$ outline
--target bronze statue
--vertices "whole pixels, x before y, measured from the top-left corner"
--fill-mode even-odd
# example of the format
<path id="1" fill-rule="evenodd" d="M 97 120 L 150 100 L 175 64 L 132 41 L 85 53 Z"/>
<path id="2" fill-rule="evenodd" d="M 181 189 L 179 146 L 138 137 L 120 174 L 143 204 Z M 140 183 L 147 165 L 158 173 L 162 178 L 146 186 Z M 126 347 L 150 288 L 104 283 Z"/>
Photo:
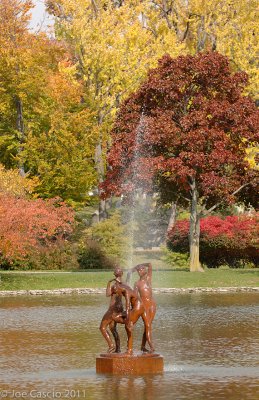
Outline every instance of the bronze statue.
<path id="1" fill-rule="evenodd" d="M 153 298 L 152 291 L 152 267 L 151 263 L 144 263 L 136 266 L 129 271 L 127 275 L 127 282 L 133 272 L 137 271 L 139 275 L 140 279 L 135 283 L 134 288 L 138 293 L 143 304 L 145 310 L 146 320 L 147 321 L 143 335 L 141 349 L 144 352 L 149 352 L 146 348 L 147 335 L 146 326 L 147 324 L 149 332 L 148 331 L 149 336 L 148 343 L 152 343 L 152 323 L 156 313 L 156 304 Z M 153 346 L 150 346 L 152 352 L 153 350 Z"/>
<path id="2" fill-rule="evenodd" d="M 106 296 L 111 296 L 111 300 L 109 309 L 105 314 L 101 322 L 100 329 L 109 347 L 107 352 L 120 352 L 120 339 L 116 327 L 117 323 L 125 324 L 125 328 L 127 333 L 127 354 L 130 355 L 133 353 L 133 327 L 140 317 L 141 317 L 144 323 L 144 331 L 142 340 L 141 349 L 144 353 L 149 351 L 146 347 L 146 342 L 148 342 L 150 349 L 150 353 L 154 353 L 154 348 L 152 343 L 151 326 L 156 310 L 156 305 L 152 297 L 152 288 L 151 284 L 152 274 L 152 267 L 150 263 L 140 264 L 130 270 L 128 273 L 127 280 L 133 272 L 137 271 L 140 278 L 136 283 L 133 290 L 131 287 L 126 284 L 122 283 L 122 278 L 123 270 L 117 267 L 114 272 L 115 278 L 108 282 L 106 292 Z M 107 330 L 108 325 L 115 339 L 115 347 L 112 341 L 111 337 Z M 125 298 L 126 310 L 123 311 L 122 296 Z M 112 286 L 110 285 L 114 282 Z"/>
<path id="3" fill-rule="evenodd" d="M 120 340 L 118 332 L 116 327 L 118 323 L 125 323 L 126 317 L 124 312 L 123 316 L 123 308 L 122 299 L 121 295 L 116 293 L 112 292 L 111 287 L 111 282 L 116 282 L 121 283 L 122 281 L 123 270 L 119 267 L 115 267 L 114 274 L 115 278 L 110 280 L 107 284 L 106 292 L 106 296 L 111 298 L 110 304 L 109 308 L 103 317 L 100 326 L 100 330 L 108 344 L 108 352 L 110 353 L 114 352 L 119 353 L 120 351 Z M 111 337 L 107 329 L 108 325 L 112 333 L 115 341 L 115 347 L 112 341 Z"/>
<path id="4" fill-rule="evenodd" d="M 146 335 L 146 339 L 150 346 L 151 352 L 155 351 L 154 350 L 151 340 L 150 333 L 150 326 L 146 316 L 145 309 L 143 303 L 138 295 L 138 293 L 127 285 L 122 283 L 116 282 L 112 287 L 112 293 L 125 297 L 126 303 L 126 316 L 125 327 L 127 334 L 128 339 L 127 342 L 127 354 L 131 355 L 133 352 L 133 328 L 135 324 L 141 316 L 144 323 Z"/>

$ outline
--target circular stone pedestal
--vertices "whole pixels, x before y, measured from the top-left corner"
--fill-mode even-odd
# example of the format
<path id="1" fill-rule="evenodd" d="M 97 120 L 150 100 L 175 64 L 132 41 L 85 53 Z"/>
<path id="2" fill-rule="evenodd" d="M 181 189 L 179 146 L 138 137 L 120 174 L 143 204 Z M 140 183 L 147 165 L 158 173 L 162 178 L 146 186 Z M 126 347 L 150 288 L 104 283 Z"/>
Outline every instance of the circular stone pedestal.
<path id="1" fill-rule="evenodd" d="M 162 373 L 164 364 L 162 356 L 158 354 L 154 353 L 147 353 L 135 354 L 131 355 L 120 353 L 105 353 L 96 358 L 96 372 L 99 373 L 124 374 L 122 375 L 135 374 Z"/>

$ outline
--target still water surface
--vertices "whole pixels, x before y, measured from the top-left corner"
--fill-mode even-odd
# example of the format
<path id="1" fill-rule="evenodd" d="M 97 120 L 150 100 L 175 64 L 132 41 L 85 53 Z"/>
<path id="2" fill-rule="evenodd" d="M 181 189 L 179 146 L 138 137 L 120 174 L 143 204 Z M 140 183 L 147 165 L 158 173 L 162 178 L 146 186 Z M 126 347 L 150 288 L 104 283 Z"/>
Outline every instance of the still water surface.
<path id="1" fill-rule="evenodd" d="M 99 332 L 98 327 L 102 316 L 106 310 L 108 303 L 103 295 L 90 295 L 27 297 L 12 297 L 0 299 L 0 390 L 0 398 L 32 398 L 109 400 L 184 400 L 222 400 L 255 400 L 259 398 L 259 293 L 218 294 L 192 294 L 164 294 L 156 295 L 158 310 L 153 326 L 153 332 L 156 350 L 164 356 L 165 364 L 165 371 L 162 375 L 132 376 L 118 376 L 96 375 L 95 370 L 95 356 L 107 349 L 106 345 Z M 140 346 L 142 330 L 142 321 L 136 327 L 134 342 L 136 349 Z M 125 338 L 124 327 L 119 327 L 123 343 Z"/>

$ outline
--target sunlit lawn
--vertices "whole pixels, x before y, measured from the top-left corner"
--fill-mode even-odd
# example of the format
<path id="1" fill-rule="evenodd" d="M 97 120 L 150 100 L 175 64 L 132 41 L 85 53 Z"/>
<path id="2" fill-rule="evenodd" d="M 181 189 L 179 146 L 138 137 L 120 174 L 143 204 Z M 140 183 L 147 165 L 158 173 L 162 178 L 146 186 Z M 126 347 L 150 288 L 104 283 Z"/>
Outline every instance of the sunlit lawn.
<path id="1" fill-rule="evenodd" d="M 14 272 L 1 272 L 1 279 L 0 290 L 19 290 L 42 289 L 71 288 L 98 288 L 105 287 L 108 280 L 113 277 L 112 271 L 89 271 L 87 272 L 46 272 L 44 273 L 40 272 L 34 273 L 28 272 L 24 273 Z M 222 287 L 259 286 L 259 269 L 212 269 L 207 270 L 203 273 L 190 273 L 189 271 L 167 270 L 154 271 L 153 278 L 153 286 L 166 288 L 171 287 L 179 288 L 196 287 Z M 134 274 L 132 282 L 137 281 L 137 274 Z"/>

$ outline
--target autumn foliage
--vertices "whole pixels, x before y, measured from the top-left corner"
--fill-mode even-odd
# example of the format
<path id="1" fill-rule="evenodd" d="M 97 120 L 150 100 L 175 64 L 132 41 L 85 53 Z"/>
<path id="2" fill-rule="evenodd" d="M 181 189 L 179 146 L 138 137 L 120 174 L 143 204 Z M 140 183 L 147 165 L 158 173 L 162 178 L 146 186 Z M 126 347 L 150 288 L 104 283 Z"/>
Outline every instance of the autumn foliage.
<path id="1" fill-rule="evenodd" d="M 98 215 L 100 220 L 107 216 L 105 197 L 123 194 L 125 198 L 136 189 L 159 193 L 161 203 L 176 202 L 185 208 L 192 204 L 192 249 L 198 249 L 199 218 L 220 202 L 233 202 L 237 200 L 255 203 L 256 152 L 258 148 L 258 113 L 252 100 L 242 95 L 249 93 L 256 98 L 258 91 L 256 22 L 257 4 L 255 0 L 225 2 L 221 0 L 166 0 L 160 1 L 131 0 L 127 1 L 101 0 L 42 0 L 55 18 L 55 36 L 30 28 L 31 14 L 35 2 L 31 0 L 0 0 L 0 224 L 0 258 L 11 260 L 25 257 L 33 251 L 47 250 L 63 240 L 70 230 L 73 218 L 70 210 L 63 205 L 39 200 L 30 201 L 29 197 L 53 198 L 57 196 L 74 206 L 95 204 L 99 201 L 97 185 L 104 180 L 108 169 L 107 180 L 100 186 L 104 196 L 99 205 Z M 196 263 L 199 267 L 199 256 L 196 250 Z M 214 51 L 229 56 L 230 60 Z M 111 139 L 110 133 L 116 119 Z M 106 156 L 112 144 L 107 162 Z"/>
<path id="2" fill-rule="evenodd" d="M 57 241 L 64 240 L 72 231 L 74 218 L 72 209 L 55 199 L 47 200 L 38 199 L 34 200 L 29 200 L 8 195 L 0 195 L 0 255 L 2 259 L 11 262 L 15 259 L 16 260 L 22 259 L 31 254 L 47 247 L 53 247 Z"/>
<path id="3" fill-rule="evenodd" d="M 161 201 L 165 203 L 176 201 L 185 207 L 189 202 L 191 211 L 190 226 L 190 266 L 192 271 L 200 270 L 199 255 L 199 221 L 201 216 L 215 209 L 218 204 L 228 204 L 238 200 L 255 204 L 256 182 L 256 171 L 249 168 L 246 151 L 248 146 L 258 142 L 259 114 L 253 101 L 242 94 L 248 78 L 245 72 L 233 72 L 226 57 L 216 52 L 199 53 L 195 56 L 181 56 L 175 59 L 166 54 L 160 61 L 157 68 L 150 71 L 147 79 L 136 93 L 130 96 L 120 109 L 112 134 L 113 144 L 108 157 L 110 167 L 106 180 L 102 186 L 104 197 L 123 194 L 128 195 L 138 188 L 159 193 Z"/>
<path id="4" fill-rule="evenodd" d="M 242 96 L 242 91 L 247 82 L 247 76 L 244 72 L 232 73 L 228 59 L 215 52 L 182 57 L 174 59 L 166 55 L 159 62 L 158 68 L 151 70 L 147 79 L 140 89 L 123 104 L 118 115 L 112 134 L 113 144 L 108 157 L 110 167 L 104 187 L 105 195 L 125 193 L 132 190 L 134 186 L 139 185 L 147 189 L 155 184 L 162 194 L 172 200 L 177 192 L 189 197 L 190 179 L 195 177 L 198 187 L 199 195 L 206 207 L 215 202 L 224 199 L 228 202 L 234 200 L 233 192 L 252 178 L 253 172 L 248 170 L 248 163 L 245 159 L 248 143 L 258 142 L 258 133 L 259 115 L 254 103 L 250 98 Z"/>
<path id="5" fill-rule="evenodd" d="M 206 218 L 202 218 L 200 223 L 201 229 L 200 245 L 201 251 L 201 261 L 210 267 L 216 267 L 223 264 L 228 264 L 233 267 L 240 265 L 241 262 L 249 261 L 258 266 L 259 261 L 258 238 L 259 234 L 258 213 L 251 216 L 247 215 L 237 216 L 228 216 L 224 219 L 217 216 L 210 216 Z M 173 251 L 185 253 L 188 251 L 188 243 L 189 221 L 186 219 L 177 221 L 175 225 L 168 233 L 168 246 Z"/>

